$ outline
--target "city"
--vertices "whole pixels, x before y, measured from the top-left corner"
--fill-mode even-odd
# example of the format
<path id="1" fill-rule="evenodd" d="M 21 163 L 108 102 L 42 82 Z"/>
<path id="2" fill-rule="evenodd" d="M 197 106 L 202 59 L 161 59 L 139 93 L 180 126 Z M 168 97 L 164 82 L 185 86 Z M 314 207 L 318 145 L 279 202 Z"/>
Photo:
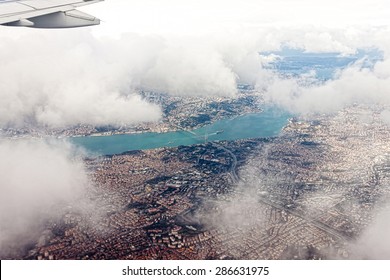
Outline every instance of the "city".
<path id="1" fill-rule="evenodd" d="M 96 188 L 89 193 L 90 199 L 98 205 L 99 213 L 80 214 L 70 208 L 59 221 L 48 222 L 36 245 L 30 245 L 26 254 L 17 256 L 28 259 L 333 259 L 366 258 L 357 253 L 354 247 L 362 233 L 371 222 L 376 213 L 389 199 L 389 179 L 388 172 L 390 147 L 387 140 L 390 135 L 390 130 L 380 117 L 381 107 L 375 108 L 355 105 L 332 116 L 318 115 L 308 121 L 292 117 L 279 137 L 230 141 L 208 142 L 197 145 L 139 151 L 131 151 L 115 155 L 85 158 L 85 163 Z"/>

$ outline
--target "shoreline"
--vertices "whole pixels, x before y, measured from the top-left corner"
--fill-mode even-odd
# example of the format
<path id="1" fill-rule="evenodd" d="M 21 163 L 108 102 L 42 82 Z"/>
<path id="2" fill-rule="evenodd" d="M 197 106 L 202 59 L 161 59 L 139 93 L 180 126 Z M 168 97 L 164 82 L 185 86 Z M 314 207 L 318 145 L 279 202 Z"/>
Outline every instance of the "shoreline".
<path id="1" fill-rule="evenodd" d="M 275 137 L 281 134 L 288 123 L 291 117 L 286 113 L 274 115 L 274 111 L 270 110 L 260 113 L 252 113 L 214 122 L 193 130 L 177 130 L 165 132 L 122 133 L 104 135 L 95 135 L 72 137 L 70 138 L 73 144 L 80 146 L 92 152 L 96 152 L 100 154 L 119 154 L 123 152 L 135 150 L 145 150 L 183 146 L 188 146 L 207 142 L 239 140 Z"/>

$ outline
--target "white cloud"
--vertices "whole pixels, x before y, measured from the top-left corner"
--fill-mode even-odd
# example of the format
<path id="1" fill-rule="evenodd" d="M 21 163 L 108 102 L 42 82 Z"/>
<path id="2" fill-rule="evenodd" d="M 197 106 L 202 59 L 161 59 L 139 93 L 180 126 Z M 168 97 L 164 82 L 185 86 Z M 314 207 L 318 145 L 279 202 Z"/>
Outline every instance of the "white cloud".
<path id="1" fill-rule="evenodd" d="M 193 95 L 210 96 L 234 96 L 237 83 L 257 84 L 261 89 L 269 87 L 269 99 L 297 112 L 305 111 L 310 109 L 327 111 L 327 107 L 338 108 L 362 97 L 351 97 L 352 93 L 345 93 L 343 89 L 356 90 L 352 87 L 347 88 L 340 82 L 330 83 L 318 88 L 305 89 L 297 85 L 295 81 L 283 81 L 272 77 L 273 73 L 262 68 L 258 52 L 280 49 L 283 44 L 313 52 L 339 52 L 346 55 L 355 53 L 357 48 L 378 47 L 384 51 L 390 47 L 387 28 L 374 27 L 376 20 L 364 27 L 344 25 L 336 27 L 330 24 L 316 24 L 310 20 L 315 17 L 321 17 L 321 9 L 328 11 L 335 10 L 335 14 L 323 18 L 327 23 L 342 19 L 337 10 L 348 7 L 348 13 L 342 12 L 346 23 L 358 23 L 363 10 L 365 19 L 374 19 L 374 13 L 386 14 L 388 10 L 380 8 L 384 1 L 358 1 L 351 7 L 339 1 L 314 3 L 310 1 L 228 1 L 221 3 L 217 1 L 191 1 L 184 3 L 180 1 L 119 1 L 106 1 L 84 8 L 102 18 L 107 17 L 107 22 L 94 28 L 66 30 L 38 30 L 1 27 L 0 56 L 0 97 L 4 105 L 0 107 L 0 126 L 22 124 L 26 121 L 35 122 L 41 125 L 60 126 L 87 123 L 95 125 L 124 124 L 158 120 L 161 115 L 161 109 L 142 100 L 136 93 L 138 89 L 147 89 L 185 96 Z M 369 82 L 370 75 L 356 69 L 355 74 L 344 72 L 341 78 L 349 83 L 354 77 Z M 388 68 L 384 62 L 376 67 L 374 76 L 379 78 L 386 74 Z M 282 22 L 290 22 L 292 27 L 286 27 Z M 329 103 L 338 102 L 335 107 Z"/>
<path id="2" fill-rule="evenodd" d="M 85 123 L 96 125 L 117 124 L 125 124 L 158 120 L 161 115 L 161 110 L 158 106 L 149 104 L 137 95 L 137 90 L 143 89 L 185 96 L 192 95 L 211 96 L 234 96 L 237 82 L 247 82 L 254 83 L 260 74 L 261 67 L 256 46 L 252 43 L 250 48 L 225 38 L 224 45 L 207 37 L 197 38 L 166 38 L 151 35 L 123 34 L 119 39 L 94 37 L 89 30 L 56 31 L 23 29 L 20 36 L 7 36 L 0 43 L 0 61 L 2 65 L 0 69 L 0 97 L 4 105 L 0 107 L 0 125 L 21 125 L 25 122 L 36 123 L 55 127 Z"/>
<path id="3" fill-rule="evenodd" d="M 93 205 L 85 197 L 90 182 L 81 160 L 79 152 L 67 143 L 59 142 L 46 143 L 30 140 L 19 140 L 15 141 L 0 141 L 0 168 L 1 172 L 0 181 L 0 256 L 5 257 L 17 253 L 28 243 L 34 241 L 42 231 L 42 224 L 50 219 L 56 219 L 62 214 L 67 206 L 73 206 L 83 212 L 82 208 Z"/>
<path id="4" fill-rule="evenodd" d="M 236 93 L 236 77 L 231 68 L 225 64 L 222 55 L 208 46 L 204 46 L 196 42 L 184 45 L 179 42 L 164 49 L 160 54 L 156 61 L 155 65 L 146 72 L 142 82 L 143 87 L 170 93 L 176 95 L 200 95 L 207 96 L 211 95 L 232 96 Z"/>
<path id="5" fill-rule="evenodd" d="M 385 209 L 376 214 L 374 221 L 369 225 L 354 244 L 351 245 L 351 249 L 353 253 L 353 258 L 363 259 L 386 260 L 390 259 L 390 240 L 389 236 L 390 232 L 390 213 L 389 209 Z"/>
<path id="6" fill-rule="evenodd" d="M 388 110 L 383 110 L 380 115 L 381 120 L 385 123 L 385 124 L 390 125 L 390 111 Z"/>
<path id="7" fill-rule="evenodd" d="M 2 66 L 0 70 L 0 96 L 5 105 L 0 108 L 0 125 L 21 124 L 27 119 L 44 125 L 57 126 L 69 125 L 81 123 L 100 124 L 125 124 L 143 121 L 154 121 L 158 119 L 161 113 L 158 107 L 147 103 L 133 93 L 129 79 L 135 77 L 131 76 L 132 67 L 142 67 L 150 58 L 146 51 L 142 58 L 134 64 L 134 58 L 140 55 L 136 50 L 148 44 L 147 40 L 135 38 L 129 42 L 122 41 L 129 49 L 123 50 L 120 43 L 110 46 L 110 42 L 100 42 L 88 32 L 80 31 L 70 32 L 33 32 L 16 39 L 3 40 L 0 44 L 1 53 L 0 58 Z M 129 52 L 127 57 L 124 51 Z"/>
<path id="8" fill-rule="evenodd" d="M 261 26 L 281 26 L 286 27 L 310 25 L 342 28 L 351 25 L 385 25 L 389 23 L 390 11 L 386 0 L 358 0 L 353 2 L 332 0 L 324 1 L 296 0 L 275 0 L 271 1 L 265 0 L 215 0 L 211 1 L 205 0 L 189 0 L 185 1 L 175 0 L 160 1 L 156 0 L 129 1 L 125 0 L 110 0 L 97 5 L 88 6 L 83 9 L 98 16 L 105 21 L 101 28 L 95 30 L 96 33 L 111 35 L 126 32 L 168 34 L 183 35 L 225 31 L 238 26 L 246 27 Z"/>
<path id="9" fill-rule="evenodd" d="M 389 28 L 381 26 L 390 23 L 390 7 L 385 0 L 358 0 L 351 3 L 337 0 L 321 1 L 298 0 L 286 1 L 227 0 L 221 1 L 192 0 L 186 1 L 170 0 L 164 1 L 150 0 L 136 1 L 113 0 L 82 8 L 106 21 L 99 26 L 85 29 L 59 30 L 40 30 L 0 27 L 0 127 L 9 124 L 23 124 L 26 120 L 36 122 L 41 125 L 58 126 L 88 123 L 97 125 L 133 123 L 158 120 L 162 109 L 141 99 L 136 91 L 140 89 L 151 89 L 176 95 L 233 96 L 238 82 L 256 84 L 264 90 L 269 102 L 278 104 L 296 113 L 333 112 L 355 102 L 390 104 L 390 36 Z M 77 198 L 89 183 L 81 162 L 72 157 L 73 149 L 67 146 L 29 142 L 0 142 L 0 185 L 2 193 L 0 211 L 3 244 L 11 239 L 11 234 L 22 235 L 48 209 L 60 202 L 68 203 Z M 279 50 L 283 44 L 313 52 L 339 52 L 345 55 L 354 54 L 357 48 L 377 47 L 385 52 L 385 60 L 379 63 L 371 70 L 363 69 L 357 64 L 341 72 L 338 78 L 319 86 L 305 87 L 298 80 L 277 78 L 272 72 L 262 69 L 258 51 Z M 247 210 L 246 206 L 235 213 L 233 204 L 225 208 L 237 217 Z M 390 118 L 386 110 L 381 114 L 384 121 Z"/>
<path id="10" fill-rule="evenodd" d="M 390 59 L 385 59 L 384 61 L 376 63 L 373 69 L 366 68 L 362 68 L 362 60 L 339 72 L 339 75 L 334 79 L 328 81 L 321 85 L 308 86 L 301 86 L 298 80 L 294 79 L 285 79 L 275 78 L 268 88 L 266 95 L 268 100 L 277 104 L 295 113 L 301 114 L 320 113 L 333 113 L 340 109 L 355 103 L 366 104 L 378 104 L 390 106 Z"/>

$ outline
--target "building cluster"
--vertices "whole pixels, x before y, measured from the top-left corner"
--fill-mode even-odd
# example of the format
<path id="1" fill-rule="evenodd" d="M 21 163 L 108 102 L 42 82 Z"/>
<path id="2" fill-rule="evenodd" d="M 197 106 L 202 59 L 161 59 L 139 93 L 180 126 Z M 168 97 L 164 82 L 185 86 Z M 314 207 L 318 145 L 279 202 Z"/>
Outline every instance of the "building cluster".
<path id="1" fill-rule="evenodd" d="M 260 105 L 262 101 L 261 94 L 253 89 L 242 87 L 235 97 L 189 97 L 183 98 L 162 93 L 148 92 L 141 92 L 140 95 L 149 102 L 159 105 L 163 111 L 161 121 L 157 122 L 147 122 L 140 124 L 124 124 L 116 126 L 110 125 L 97 126 L 88 124 L 83 124 L 67 127 L 49 127 L 40 125 L 34 122 L 18 128 L 10 127 L 0 128 L 0 135 L 3 137 L 12 138 L 35 137 L 40 138 L 49 136 L 58 137 L 91 136 L 104 136 L 118 134 L 126 134 L 146 132 L 164 132 L 180 130 L 191 130 L 221 119 L 230 118 L 242 114 L 257 112 L 261 111 Z"/>
<path id="2" fill-rule="evenodd" d="M 278 138 L 230 141 L 135 152 L 85 160 L 97 188 L 91 197 L 99 207 L 99 214 L 94 217 L 71 211 L 63 216 L 62 220 L 49 224 L 45 234 L 25 258 L 39 259 L 215 259 L 354 258 L 347 245 L 362 233 L 372 219 L 375 207 L 390 197 L 390 146 L 389 142 L 390 128 L 383 122 L 380 109 L 355 106 L 344 110 L 333 116 L 316 116 L 310 121 L 292 119 Z M 240 181 L 234 180 L 233 171 L 237 172 Z"/>

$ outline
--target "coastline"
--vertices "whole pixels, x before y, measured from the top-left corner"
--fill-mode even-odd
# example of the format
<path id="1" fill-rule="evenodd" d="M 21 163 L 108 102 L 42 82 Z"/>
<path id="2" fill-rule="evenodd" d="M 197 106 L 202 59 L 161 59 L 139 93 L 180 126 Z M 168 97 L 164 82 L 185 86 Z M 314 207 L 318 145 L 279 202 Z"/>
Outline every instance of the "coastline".
<path id="1" fill-rule="evenodd" d="M 267 109 L 259 113 L 240 114 L 242 115 L 220 120 L 192 130 L 174 130 L 166 132 L 157 132 L 115 133 L 108 135 L 79 136 L 71 138 L 71 142 L 90 151 L 105 154 L 115 154 L 133 150 L 146 150 L 167 147 L 185 146 L 213 141 L 238 140 L 257 138 L 265 138 L 278 136 L 289 122 L 290 116 L 285 112 L 275 114 L 274 109 Z"/>

